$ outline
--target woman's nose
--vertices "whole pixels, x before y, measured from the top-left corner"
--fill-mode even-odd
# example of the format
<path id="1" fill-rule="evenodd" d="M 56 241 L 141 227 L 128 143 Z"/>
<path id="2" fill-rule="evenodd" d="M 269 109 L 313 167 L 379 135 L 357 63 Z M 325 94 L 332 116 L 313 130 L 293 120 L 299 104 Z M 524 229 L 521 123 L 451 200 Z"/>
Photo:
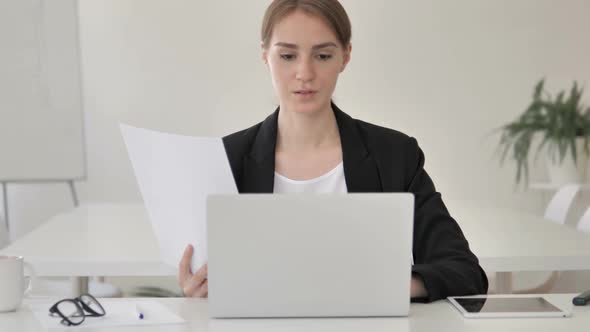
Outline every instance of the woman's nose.
<path id="1" fill-rule="evenodd" d="M 297 68 L 296 77 L 297 80 L 303 81 L 305 82 L 313 80 L 315 76 L 315 74 L 313 66 L 310 60 L 302 60 L 299 64 Z"/>

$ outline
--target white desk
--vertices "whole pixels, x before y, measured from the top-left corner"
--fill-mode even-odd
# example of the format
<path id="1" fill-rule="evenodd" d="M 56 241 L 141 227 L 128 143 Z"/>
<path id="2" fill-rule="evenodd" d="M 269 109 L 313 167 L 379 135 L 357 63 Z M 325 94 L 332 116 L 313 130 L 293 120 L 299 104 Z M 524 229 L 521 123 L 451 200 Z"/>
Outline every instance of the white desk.
<path id="1" fill-rule="evenodd" d="M 590 234 L 577 231 L 572 227 L 556 224 L 539 216 L 511 210 L 465 204 L 458 205 L 450 211 L 452 216 L 456 219 L 469 242 L 472 250 L 479 258 L 482 266 L 486 271 L 503 272 L 515 271 L 584 270 L 590 270 Z"/>
<path id="2" fill-rule="evenodd" d="M 84 206 L 57 216 L 2 250 L 0 254 L 22 255 L 35 266 L 37 274 L 41 276 L 171 276 L 176 274 L 176 267 L 166 266 L 161 262 L 156 242 L 144 208 L 140 205 L 111 205 Z M 581 233 L 569 227 L 557 225 L 540 217 L 509 210 L 497 209 L 493 207 L 480 207 L 454 202 L 451 213 L 459 223 L 474 253 L 479 257 L 482 267 L 489 272 L 568 270 L 590 270 L 590 234 Z"/>
<path id="3" fill-rule="evenodd" d="M 42 276 L 167 276 L 176 274 L 176 267 L 165 266 L 161 261 L 158 246 L 143 205 L 128 205 L 103 204 L 83 206 L 56 216 L 0 251 L 0 254 L 21 255 L 34 266 L 37 275 Z"/>
<path id="4" fill-rule="evenodd" d="M 538 216 L 513 210 L 503 209 L 491 206 L 476 205 L 468 202 L 453 202 L 453 208 L 449 208 L 452 216 L 457 220 L 470 244 L 472 251 L 479 257 L 482 268 L 488 272 L 496 272 L 496 292 L 501 293 L 512 293 L 512 271 L 549 271 L 590 270 L 590 234 L 580 232 L 566 225 L 560 225 Z"/>
<path id="5" fill-rule="evenodd" d="M 564 186 L 564 184 L 556 184 L 549 182 L 538 182 L 534 183 L 530 183 L 528 188 L 532 189 L 548 191 L 556 191 L 560 189 L 560 188 Z M 590 189 L 589 185 L 585 183 L 579 183 L 577 184 L 581 184 L 581 190 L 587 191 L 586 190 Z M 577 183 L 573 183 L 571 184 L 575 184 Z"/>
<path id="6" fill-rule="evenodd" d="M 551 301 L 567 308 L 574 308 L 572 317 L 567 318 L 465 319 L 444 300 L 429 304 L 411 304 L 410 317 L 400 318 L 327 318 L 301 319 L 208 319 L 208 300 L 176 298 L 155 299 L 185 319 L 188 324 L 180 325 L 169 325 L 137 328 L 131 327 L 105 328 L 91 331 L 167 331 L 171 332 L 182 331 L 241 332 L 281 332 L 292 331 L 303 332 L 310 331 L 324 332 L 395 331 L 399 332 L 410 331 L 418 332 L 425 331 L 451 331 L 455 332 L 468 331 L 521 331 L 525 332 L 552 331 L 586 331 L 590 322 L 590 306 L 583 307 L 573 307 L 570 302 L 574 294 L 553 294 L 545 296 Z M 56 299 L 44 299 L 42 300 L 26 300 L 22 309 L 16 312 L 0 314 L 0 331 L 36 332 L 43 329 L 27 306 L 35 302 L 50 303 Z"/>

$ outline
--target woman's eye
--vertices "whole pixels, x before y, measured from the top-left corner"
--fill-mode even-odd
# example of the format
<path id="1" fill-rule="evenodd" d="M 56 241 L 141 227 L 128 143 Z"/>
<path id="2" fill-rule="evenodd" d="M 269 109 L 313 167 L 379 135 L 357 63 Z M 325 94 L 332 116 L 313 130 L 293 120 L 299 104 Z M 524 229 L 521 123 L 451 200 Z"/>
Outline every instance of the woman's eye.
<path id="1" fill-rule="evenodd" d="M 290 61 L 294 59 L 295 59 L 295 55 L 293 54 L 281 54 L 280 56 L 283 60 Z"/>
<path id="2" fill-rule="evenodd" d="M 320 60 L 325 61 L 326 61 L 332 58 L 332 55 L 328 54 L 319 54 L 318 57 Z"/>

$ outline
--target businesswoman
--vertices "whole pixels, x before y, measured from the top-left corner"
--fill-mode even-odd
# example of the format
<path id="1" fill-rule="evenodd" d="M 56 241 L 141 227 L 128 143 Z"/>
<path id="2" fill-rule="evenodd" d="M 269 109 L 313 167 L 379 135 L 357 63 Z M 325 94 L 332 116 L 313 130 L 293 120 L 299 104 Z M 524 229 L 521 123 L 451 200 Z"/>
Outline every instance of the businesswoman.
<path id="1" fill-rule="evenodd" d="M 424 156 L 415 139 L 397 131 L 381 127 L 352 118 L 337 107 L 331 100 L 340 73 L 344 71 L 351 58 L 351 25 L 345 10 L 337 0 L 275 0 L 268 7 L 263 21 L 261 37 L 262 58 L 270 73 L 275 91 L 279 99 L 279 108 L 262 122 L 248 129 L 226 136 L 223 140 L 239 193 L 273 193 L 410 192 L 415 195 L 415 211 L 411 295 L 413 300 L 429 302 L 449 296 L 486 293 L 488 285 L 486 277 L 456 222 L 449 214 L 431 179 L 424 169 Z M 179 284 L 185 296 L 206 297 L 208 290 L 206 265 L 193 274 L 189 266 L 193 248 L 188 246 L 179 265 Z"/>

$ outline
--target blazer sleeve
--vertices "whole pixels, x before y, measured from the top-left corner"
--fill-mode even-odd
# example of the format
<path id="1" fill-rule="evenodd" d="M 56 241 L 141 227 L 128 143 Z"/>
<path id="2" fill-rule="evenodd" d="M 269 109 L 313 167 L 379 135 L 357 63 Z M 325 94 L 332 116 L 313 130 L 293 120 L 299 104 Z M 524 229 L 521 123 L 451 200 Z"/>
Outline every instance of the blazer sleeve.
<path id="1" fill-rule="evenodd" d="M 442 200 L 440 193 L 436 192 L 433 182 L 424 169 L 425 157 L 414 138 L 410 138 L 408 148 L 406 152 L 407 161 L 406 178 L 406 190 L 415 194 L 415 209 L 413 243 L 414 266 L 412 268 L 412 274 L 417 275 L 422 279 L 428 294 L 426 298 L 416 299 L 412 301 L 425 302 L 430 302 L 450 296 L 481 294 L 487 293 L 488 281 L 484 271 L 479 265 L 477 257 L 472 253 L 466 240 L 458 224 L 450 215 Z"/>

